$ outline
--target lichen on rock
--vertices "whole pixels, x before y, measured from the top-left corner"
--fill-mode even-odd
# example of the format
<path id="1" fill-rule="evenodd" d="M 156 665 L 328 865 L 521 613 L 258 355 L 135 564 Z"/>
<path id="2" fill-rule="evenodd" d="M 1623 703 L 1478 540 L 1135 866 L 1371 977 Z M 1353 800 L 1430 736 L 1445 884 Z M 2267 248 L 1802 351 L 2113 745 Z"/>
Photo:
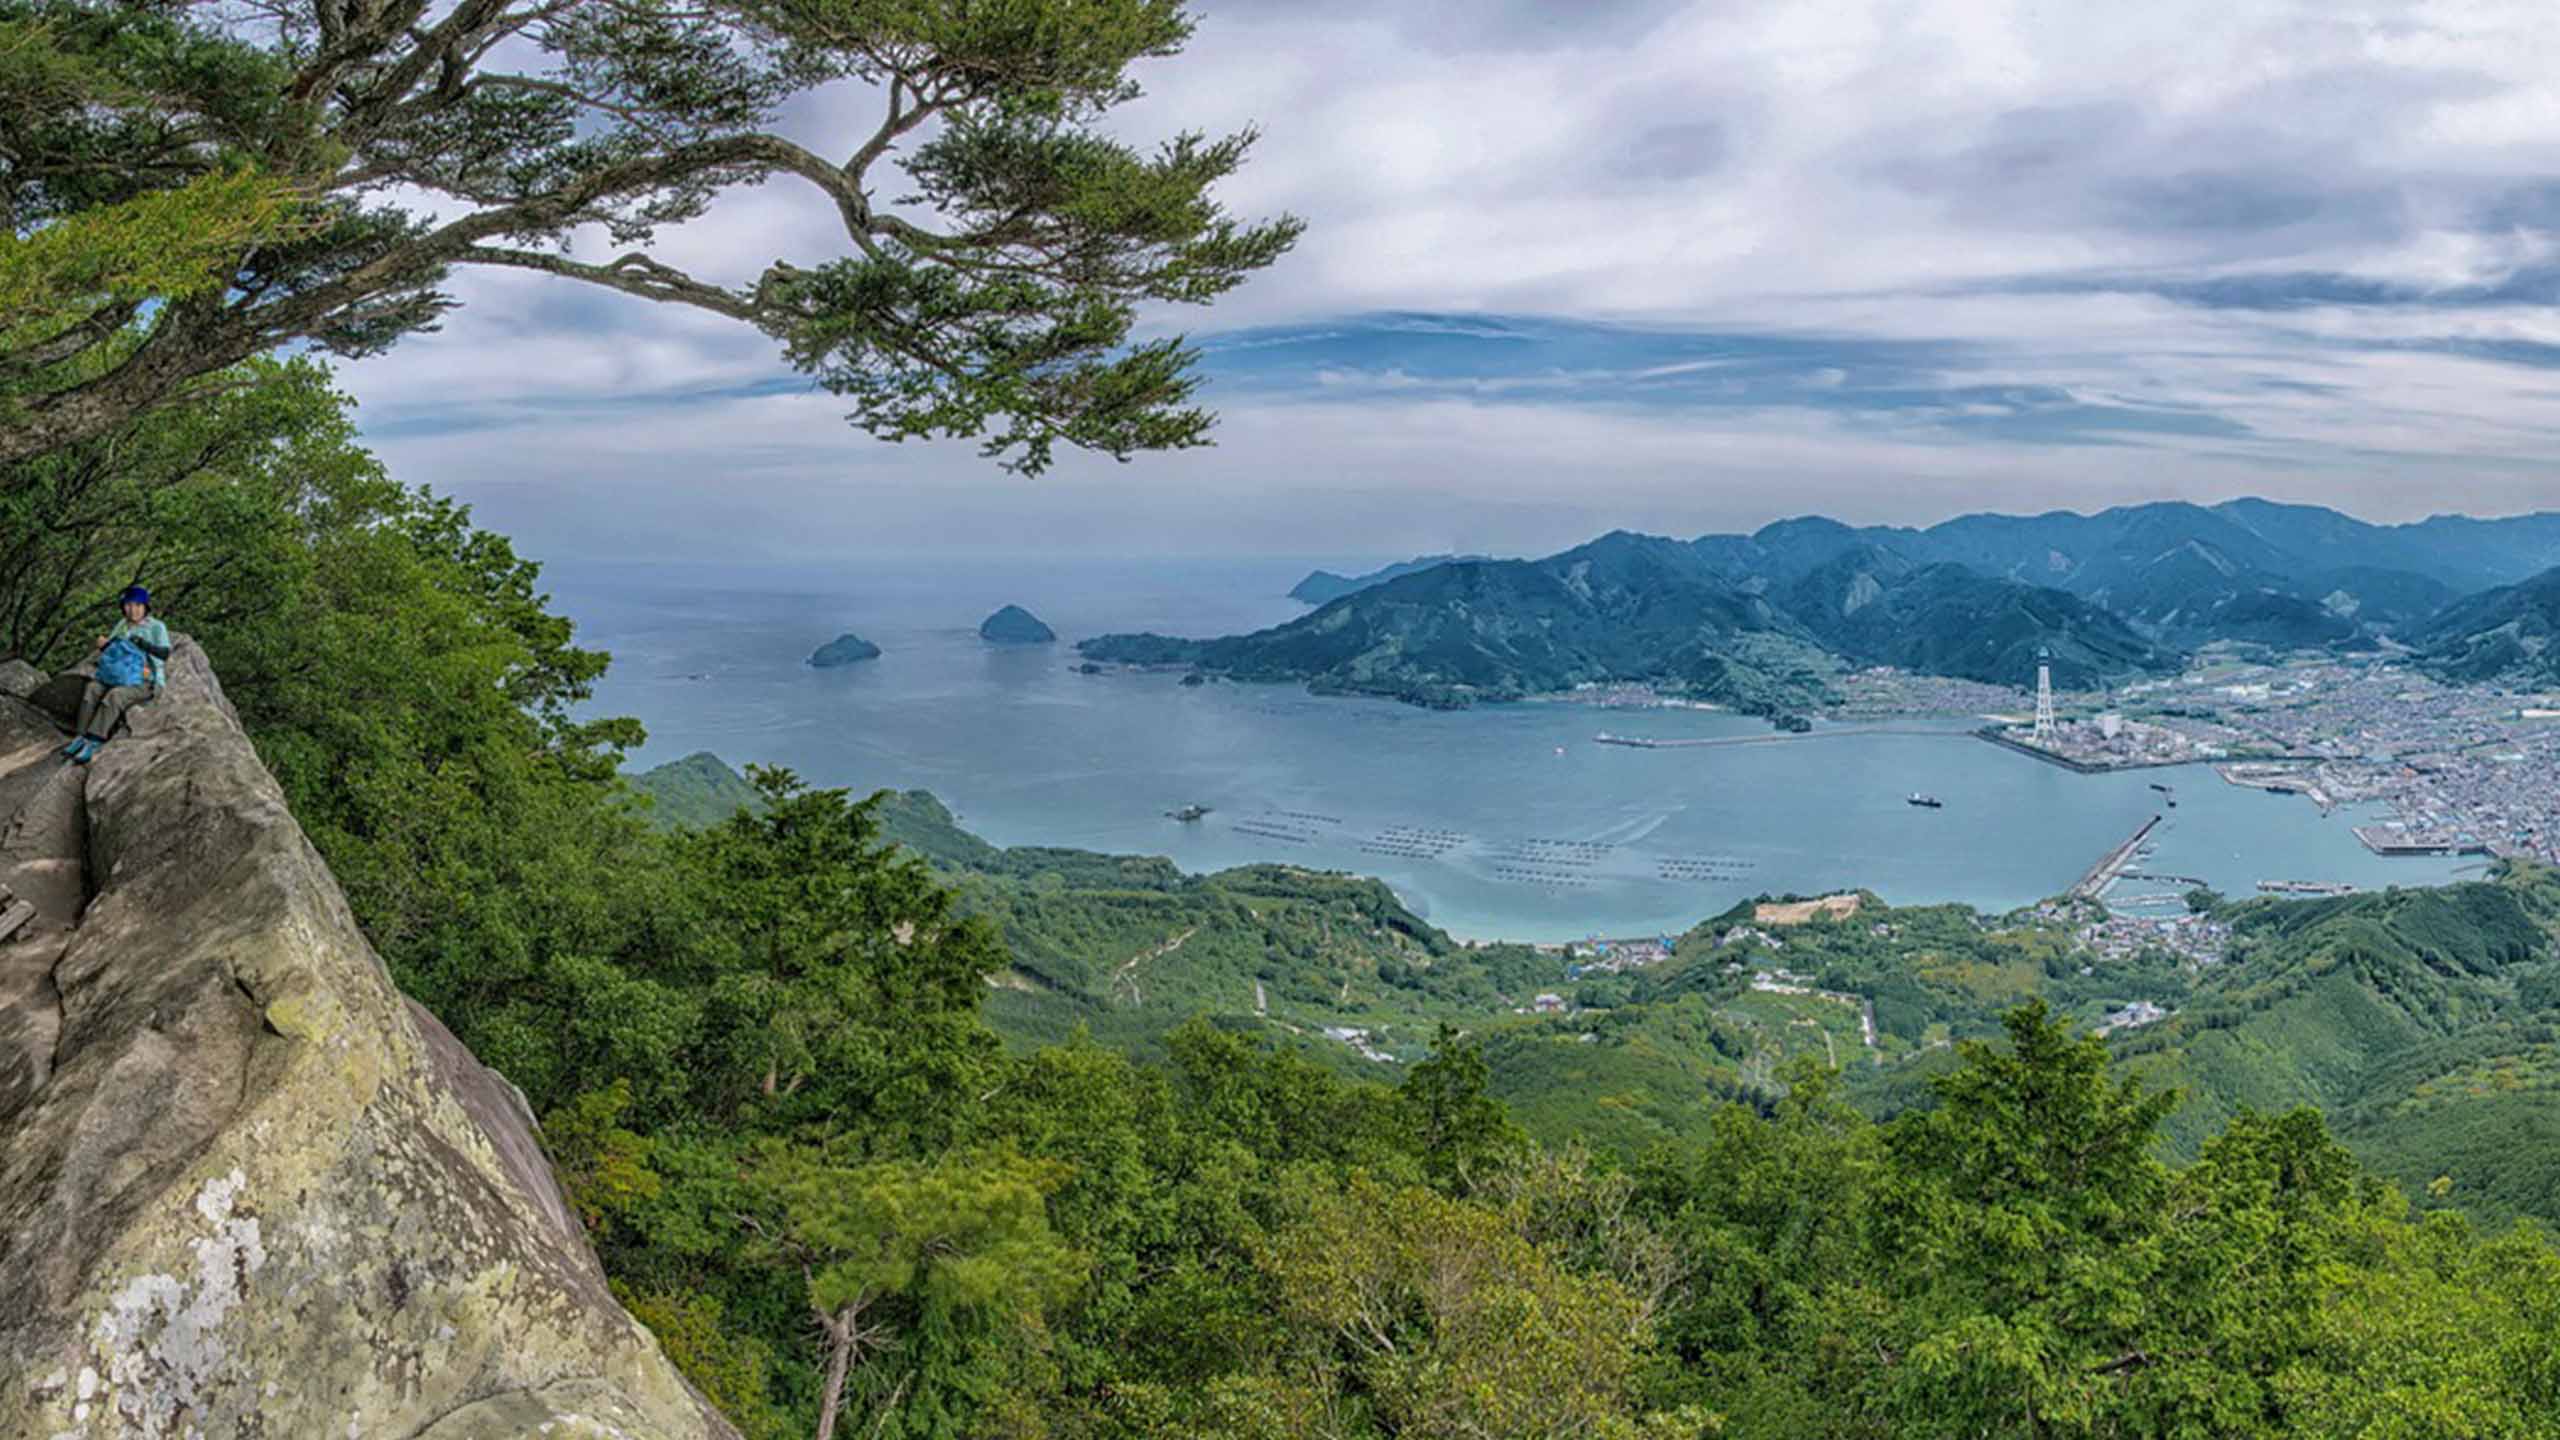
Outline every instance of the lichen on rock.
<path id="1" fill-rule="evenodd" d="M 735 1433 L 685 1384 L 648 1333 L 615 1300 L 552 1178 L 520 1095 L 397 991 L 249 745 L 200 650 L 180 638 L 162 698 L 135 710 L 130 733 L 83 770 L 51 757 L 43 714 L 77 676 L 54 676 L 22 699 L 0 692 L 0 750 L 0 883 L 57 883 L 35 940 L 0 946 L 0 1324 L 0 1437 L 388 1436 L 457 1440 L 536 1435 L 721 1440 Z"/>

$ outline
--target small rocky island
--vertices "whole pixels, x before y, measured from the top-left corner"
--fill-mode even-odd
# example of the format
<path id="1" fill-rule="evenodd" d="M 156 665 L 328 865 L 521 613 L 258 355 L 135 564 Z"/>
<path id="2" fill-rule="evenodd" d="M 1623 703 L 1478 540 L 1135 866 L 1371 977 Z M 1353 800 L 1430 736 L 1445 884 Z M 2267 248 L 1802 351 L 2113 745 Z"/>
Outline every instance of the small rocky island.
<path id="1" fill-rule="evenodd" d="M 882 652 L 877 646 L 848 631 L 813 652 L 806 663 L 814 668 L 834 668 L 879 657 Z"/>
<path id="2" fill-rule="evenodd" d="M 980 637 L 989 642 L 1001 644 L 1044 644 L 1056 642 L 1058 636 L 1049 626 L 1018 605 L 1008 604 L 988 617 L 979 628 Z"/>

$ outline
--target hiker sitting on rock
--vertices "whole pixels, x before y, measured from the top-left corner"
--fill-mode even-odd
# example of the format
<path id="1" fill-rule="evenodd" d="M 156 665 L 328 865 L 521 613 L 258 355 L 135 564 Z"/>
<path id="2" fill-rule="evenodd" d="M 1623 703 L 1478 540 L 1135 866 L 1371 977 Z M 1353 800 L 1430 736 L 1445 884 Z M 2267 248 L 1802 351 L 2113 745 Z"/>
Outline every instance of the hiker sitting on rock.
<path id="1" fill-rule="evenodd" d="M 128 588 L 120 598 L 124 618 L 97 642 L 98 660 L 80 703 L 76 736 L 62 752 L 81 765 L 92 760 L 133 706 L 156 697 L 163 679 L 163 667 L 172 650 L 167 629 L 160 619 L 149 616 L 150 594 L 138 585 Z"/>

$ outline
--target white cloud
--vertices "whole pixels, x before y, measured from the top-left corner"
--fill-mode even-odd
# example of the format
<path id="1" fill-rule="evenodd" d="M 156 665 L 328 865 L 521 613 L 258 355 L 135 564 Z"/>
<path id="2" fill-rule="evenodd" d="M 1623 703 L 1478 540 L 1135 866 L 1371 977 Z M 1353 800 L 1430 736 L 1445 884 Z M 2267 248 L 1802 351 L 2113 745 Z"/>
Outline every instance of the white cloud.
<path id="1" fill-rule="evenodd" d="M 2125 6 L 2026 0 L 1840 0 L 1822 5 L 1643 4 L 1560 7 L 1228 3 L 1209 2 L 1188 54 L 1140 70 L 1149 94 L 1112 122 L 1131 139 L 1259 126 L 1261 147 L 1221 197 L 1242 216 L 1297 212 L 1312 227 L 1296 252 L 1214 308 L 1150 315 L 1159 330 L 1316 325 L 1347 348 L 1308 368 L 1323 403 L 1279 404 L 1212 386 L 1226 419 L 1215 452 L 1074 464 L 1040 483 L 1003 476 L 965 445 L 883 447 L 843 425 L 826 398 L 686 399 L 791 378 L 766 339 L 718 319 L 516 273 L 465 275 L 448 327 L 346 374 L 401 472 L 473 495 L 510 490 L 522 523 L 553 530 L 537 496 L 625 486 L 631 514 L 687 515 L 733 501 L 738 475 L 761 475 L 856 540 L 870 514 L 987 516 L 1119 513 L 1150 542 L 1227 548 L 1225 519 L 1256 506 L 1316 540 L 1319 503 L 1393 534 L 1432 532 L 1472 504 L 1519 537 L 1584 523 L 1692 530 L 1820 507 L 1857 519 L 1929 519 L 1940 508 L 2081 506 L 2160 493 L 2318 498 L 2378 516 L 2549 503 L 2531 477 L 2560 425 L 2560 371 L 2496 362 L 2494 346 L 2560 343 L 2550 305 L 2210 307 L 2127 288 L 2037 292 L 2031 284 L 2098 275 L 2162 282 L 2320 273 L 2430 292 L 2506 284 L 2560 262 L 2560 12 L 2543 3 L 2207 0 Z M 1614 367 L 1521 352 L 1506 374 L 1449 380 L 1358 355 L 1370 311 L 1523 315 L 1965 347 L 1971 359 L 1946 385 L 2053 387 L 2095 404 L 2194 409 L 2246 432 L 2066 448 L 1943 428 L 1944 414 L 2016 408 L 1972 394 L 1897 418 L 1778 404 L 1674 413 L 1609 404 L 1613 384 L 1695 377 L 1715 359 Z M 828 254 L 833 214 L 792 181 L 738 193 L 661 240 L 660 256 L 736 284 L 776 257 Z M 827 151 L 869 124 L 871 98 L 847 88 L 797 107 L 798 133 Z M 1808 405 L 1854 402 L 1849 370 L 1814 356 L 1801 376 Z M 1212 354 L 1241 356 L 1269 340 L 1242 336 Z"/>

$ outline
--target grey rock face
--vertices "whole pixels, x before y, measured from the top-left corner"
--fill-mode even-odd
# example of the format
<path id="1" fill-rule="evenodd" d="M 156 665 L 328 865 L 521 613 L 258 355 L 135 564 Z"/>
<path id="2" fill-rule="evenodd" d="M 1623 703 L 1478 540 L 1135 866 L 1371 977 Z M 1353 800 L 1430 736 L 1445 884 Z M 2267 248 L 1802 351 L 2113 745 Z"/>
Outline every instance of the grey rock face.
<path id="1" fill-rule="evenodd" d="M 650 1336 L 614 1300 L 543 1159 L 521 1096 L 398 993 L 249 745 L 200 650 L 180 638 L 166 691 L 85 769 L 59 760 L 53 721 L 22 701 L 0 696 L 0 882 L 40 906 L 41 920 L 0 950 L 0 1436 L 107 1437 L 363 1436 L 406 1437 L 621 1436 L 636 1440 L 731 1440 L 735 1433 L 688 1388 Z"/>

